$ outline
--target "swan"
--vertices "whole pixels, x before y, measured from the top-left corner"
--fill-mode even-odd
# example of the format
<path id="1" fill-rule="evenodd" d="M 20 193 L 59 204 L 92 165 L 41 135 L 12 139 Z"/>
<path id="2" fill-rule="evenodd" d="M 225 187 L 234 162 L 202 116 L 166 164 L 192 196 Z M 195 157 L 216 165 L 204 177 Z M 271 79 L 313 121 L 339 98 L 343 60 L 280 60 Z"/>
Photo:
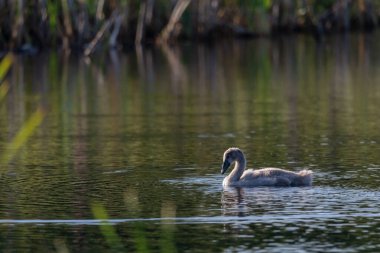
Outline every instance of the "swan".
<path id="1" fill-rule="evenodd" d="M 242 151 L 238 148 L 229 148 L 224 153 L 223 158 L 223 162 L 221 170 L 221 174 L 223 174 L 227 171 L 231 164 L 235 162 L 235 166 L 231 173 L 223 179 L 223 187 L 233 186 L 238 187 L 272 186 L 311 186 L 312 182 L 312 176 L 313 172 L 310 170 L 303 170 L 298 172 L 294 172 L 277 168 L 266 168 L 254 170 L 250 169 L 245 170 L 246 166 L 246 160 Z"/>

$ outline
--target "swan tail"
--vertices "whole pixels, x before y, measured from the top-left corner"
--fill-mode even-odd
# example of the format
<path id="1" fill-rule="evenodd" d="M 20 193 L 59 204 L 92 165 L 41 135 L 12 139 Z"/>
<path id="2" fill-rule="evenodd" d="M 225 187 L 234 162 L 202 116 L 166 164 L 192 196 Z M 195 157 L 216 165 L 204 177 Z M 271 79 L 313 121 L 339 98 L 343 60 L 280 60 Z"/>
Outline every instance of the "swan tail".
<path id="1" fill-rule="evenodd" d="M 301 186 L 310 186 L 312 185 L 313 173 L 313 172 L 314 171 L 305 169 L 305 170 L 300 171 L 298 174 L 300 176 L 298 181 L 297 183 Z"/>

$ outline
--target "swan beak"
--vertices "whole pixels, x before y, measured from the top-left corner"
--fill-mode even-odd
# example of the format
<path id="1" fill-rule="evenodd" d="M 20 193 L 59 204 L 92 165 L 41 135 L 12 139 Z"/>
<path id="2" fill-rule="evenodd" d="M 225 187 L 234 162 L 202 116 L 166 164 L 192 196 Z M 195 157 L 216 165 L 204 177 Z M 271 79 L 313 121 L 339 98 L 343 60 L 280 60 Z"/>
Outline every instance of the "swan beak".
<path id="1" fill-rule="evenodd" d="M 227 160 L 225 160 L 222 165 L 221 172 L 221 174 L 224 174 L 230 166 L 230 162 Z"/>

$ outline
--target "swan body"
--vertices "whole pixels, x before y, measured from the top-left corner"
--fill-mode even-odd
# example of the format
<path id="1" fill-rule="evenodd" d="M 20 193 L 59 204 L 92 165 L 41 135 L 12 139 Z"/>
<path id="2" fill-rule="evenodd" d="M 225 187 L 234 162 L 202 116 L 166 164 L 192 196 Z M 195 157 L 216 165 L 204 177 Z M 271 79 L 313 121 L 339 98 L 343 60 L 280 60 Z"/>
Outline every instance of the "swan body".
<path id="1" fill-rule="evenodd" d="M 242 151 L 238 148 L 228 148 L 223 155 L 223 162 L 221 172 L 222 175 L 227 171 L 231 164 L 235 163 L 234 168 L 229 175 L 224 178 L 223 183 L 224 187 L 230 186 L 241 187 L 270 186 L 311 186 L 312 182 L 312 176 L 313 172 L 310 170 L 303 170 L 298 172 L 294 172 L 278 168 L 266 168 L 255 170 L 249 169 L 245 170 L 246 164 L 246 160 Z"/>

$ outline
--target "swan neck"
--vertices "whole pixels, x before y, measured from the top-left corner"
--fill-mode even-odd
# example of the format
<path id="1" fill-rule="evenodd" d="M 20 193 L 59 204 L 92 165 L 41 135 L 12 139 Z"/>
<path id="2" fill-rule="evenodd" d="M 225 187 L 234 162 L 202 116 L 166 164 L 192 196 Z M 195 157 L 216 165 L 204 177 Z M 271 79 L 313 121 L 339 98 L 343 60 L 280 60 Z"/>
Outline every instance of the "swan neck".
<path id="1" fill-rule="evenodd" d="M 230 180 L 233 181 L 238 181 L 242 175 L 245 169 L 246 163 L 246 162 L 244 158 L 237 160 L 235 163 L 234 169 L 232 171 L 230 175 Z"/>

